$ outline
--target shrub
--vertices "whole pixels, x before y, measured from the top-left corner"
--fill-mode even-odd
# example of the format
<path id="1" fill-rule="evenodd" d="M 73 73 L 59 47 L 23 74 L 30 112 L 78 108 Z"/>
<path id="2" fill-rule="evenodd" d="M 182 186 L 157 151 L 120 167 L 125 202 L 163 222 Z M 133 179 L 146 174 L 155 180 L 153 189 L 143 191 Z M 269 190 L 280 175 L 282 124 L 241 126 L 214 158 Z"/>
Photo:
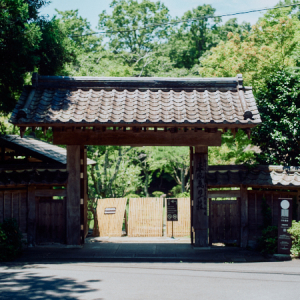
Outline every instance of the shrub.
<path id="1" fill-rule="evenodd" d="M 0 222 L 0 261 L 9 261 L 14 259 L 21 253 L 22 247 L 22 235 L 20 231 L 16 220 L 14 219 L 7 219 L 1 224 Z"/>
<path id="2" fill-rule="evenodd" d="M 291 252 L 294 256 L 299 257 L 300 257 L 300 220 L 299 222 L 293 221 L 292 223 L 292 227 L 288 229 L 288 233 L 291 235 L 292 241 L 292 245 Z"/>
<path id="3" fill-rule="evenodd" d="M 257 250 L 264 254 L 273 254 L 277 252 L 278 234 L 278 230 L 277 226 L 269 226 L 263 229 L 262 228 L 262 233 L 260 238 L 258 238 L 257 243 Z"/>
<path id="4" fill-rule="evenodd" d="M 153 196 L 158 198 L 162 196 L 163 194 L 164 196 L 164 192 L 158 191 L 154 191 L 152 194 Z"/>

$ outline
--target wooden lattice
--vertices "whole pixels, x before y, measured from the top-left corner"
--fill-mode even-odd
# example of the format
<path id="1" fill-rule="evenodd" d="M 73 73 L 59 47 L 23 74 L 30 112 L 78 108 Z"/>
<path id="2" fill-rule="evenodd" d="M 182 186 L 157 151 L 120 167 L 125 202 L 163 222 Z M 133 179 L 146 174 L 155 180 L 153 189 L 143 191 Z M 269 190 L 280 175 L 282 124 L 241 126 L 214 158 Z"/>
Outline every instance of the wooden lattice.
<path id="1" fill-rule="evenodd" d="M 118 237 L 122 236 L 122 228 L 125 211 L 126 204 L 127 200 L 126 198 L 108 198 L 104 199 L 98 199 L 98 205 L 97 210 L 99 226 L 100 233 L 100 237 L 109 236 L 114 237 Z M 115 214 L 105 214 L 105 208 L 116 208 Z"/>
<path id="2" fill-rule="evenodd" d="M 163 198 L 131 198 L 129 201 L 129 211 L 128 232 L 128 236 L 133 237 L 162 237 L 163 215 Z"/>
<path id="3" fill-rule="evenodd" d="M 190 198 L 178 198 L 178 221 L 174 221 L 173 224 L 173 236 L 176 237 L 180 237 L 189 236 L 190 234 L 190 228 L 191 223 L 190 218 Z M 172 235 L 172 221 L 167 221 L 167 236 L 171 237 Z"/>

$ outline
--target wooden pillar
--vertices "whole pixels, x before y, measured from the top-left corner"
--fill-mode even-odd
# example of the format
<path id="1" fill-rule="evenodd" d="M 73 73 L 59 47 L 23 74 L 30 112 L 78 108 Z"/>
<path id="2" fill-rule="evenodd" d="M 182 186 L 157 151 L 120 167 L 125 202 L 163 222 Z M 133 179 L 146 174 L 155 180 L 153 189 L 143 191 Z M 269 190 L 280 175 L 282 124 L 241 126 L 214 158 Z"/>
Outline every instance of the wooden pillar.
<path id="1" fill-rule="evenodd" d="M 195 236 L 195 241 L 194 245 L 197 247 L 204 247 L 208 246 L 208 201 L 207 184 L 208 162 L 208 146 L 199 146 L 195 147 L 195 152 L 193 156 L 193 197 L 193 225 Z"/>
<path id="2" fill-rule="evenodd" d="M 81 197 L 80 188 L 80 168 L 81 164 L 80 157 L 80 145 L 67 145 L 67 163 L 68 179 L 67 192 L 66 215 L 66 243 L 69 245 L 80 245 L 80 232 L 81 228 L 80 219 L 80 195 Z"/>
<path id="3" fill-rule="evenodd" d="M 296 203 L 298 204 L 297 219 L 298 223 L 300 220 L 300 189 L 297 190 L 297 194 Z"/>
<path id="4" fill-rule="evenodd" d="M 195 244 L 194 243 L 193 225 L 193 198 L 194 200 L 193 193 L 193 150 L 194 152 L 193 147 L 190 147 L 190 219 L 191 217 L 190 223 L 191 227 L 190 229 L 191 245 Z"/>
<path id="5" fill-rule="evenodd" d="M 35 246 L 36 242 L 36 227 L 37 219 L 36 221 L 37 215 L 36 211 L 37 209 L 35 193 L 35 186 L 28 185 L 28 221 L 27 236 L 27 240 L 29 247 Z"/>
<path id="6" fill-rule="evenodd" d="M 248 243 L 248 228 L 249 230 L 248 223 L 248 198 L 247 187 L 243 185 L 240 186 L 241 204 L 240 202 L 241 214 L 241 223 L 240 242 L 240 247 L 247 247 Z"/>
<path id="7" fill-rule="evenodd" d="M 87 236 L 88 232 L 88 192 L 88 187 L 87 168 L 87 151 L 86 147 L 84 147 L 83 151 L 83 185 L 84 203 L 84 238 Z"/>

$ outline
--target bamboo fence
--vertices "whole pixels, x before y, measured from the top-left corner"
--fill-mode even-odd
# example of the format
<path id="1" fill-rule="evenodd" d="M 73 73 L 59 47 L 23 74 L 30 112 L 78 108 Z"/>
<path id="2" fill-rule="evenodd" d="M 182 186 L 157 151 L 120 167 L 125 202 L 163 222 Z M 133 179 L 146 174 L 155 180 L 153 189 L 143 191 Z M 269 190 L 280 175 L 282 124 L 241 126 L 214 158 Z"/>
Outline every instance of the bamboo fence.
<path id="1" fill-rule="evenodd" d="M 129 209 L 128 232 L 128 236 L 133 237 L 162 237 L 163 221 L 163 198 L 131 198 L 129 201 Z"/>
<path id="2" fill-rule="evenodd" d="M 124 217 L 127 198 L 107 198 L 105 199 L 99 199 L 98 202 L 97 211 L 99 226 L 100 233 L 100 237 L 109 236 L 114 237 L 118 237 L 122 236 L 122 231 L 123 221 Z M 104 214 L 106 208 L 116 208 L 116 214 Z"/>
<path id="3" fill-rule="evenodd" d="M 190 198 L 178 198 L 178 221 L 174 221 L 173 224 L 173 235 L 174 237 L 178 237 L 189 236 L 190 234 Z M 172 236 L 172 221 L 167 221 L 167 236 L 170 237 Z"/>

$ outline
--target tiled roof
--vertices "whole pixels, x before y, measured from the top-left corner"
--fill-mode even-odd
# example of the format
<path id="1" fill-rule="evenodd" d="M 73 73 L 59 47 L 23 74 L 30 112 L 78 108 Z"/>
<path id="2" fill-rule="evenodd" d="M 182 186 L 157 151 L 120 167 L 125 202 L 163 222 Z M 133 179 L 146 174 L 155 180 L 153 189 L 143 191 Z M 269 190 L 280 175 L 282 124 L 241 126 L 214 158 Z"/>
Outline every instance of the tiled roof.
<path id="1" fill-rule="evenodd" d="M 44 142 L 40 140 L 28 137 L 22 137 L 15 135 L 0 136 L 0 144 L 5 144 L 9 149 L 9 144 L 12 149 L 14 145 L 25 148 L 33 152 L 33 157 L 36 153 L 39 157 L 43 156 L 59 163 L 66 165 L 66 149 Z M 88 159 L 86 164 L 95 164 L 96 162 L 92 160 Z"/>
<path id="2" fill-rule="evenodd" d="M 63 185 L 67 183 L 68 175 L 67 171 L 53 170 L 24 170 L 20 171 L 0 171 L 0 186 L 17 185 L 25 185 L 32 184 L 36 185 L 43 184 L 41 185 L 48 184 L 54 184 Z"/>
<path id="3" fill-rule="evenodd" d="M 195 78 L 189 79 L 167 78 L 117 78 L 63 77 L 37 76 L 31 87 L 25 87 L 17 105 L 12 114 L 10 121 L 15 124 L 46 124 L 50 125 L 59 123 L 102 124 L 172 124 L 240 124 L 252 126 L 261 123 L 261 121 L 252 90 L 243 86 L 241 77 L 231 78 Z"/>
<path id="4" fill-rule="evenodd" d="M 238 168 L 238 165 L 235 169 L 230 166 L 226 170 L 226 166 L 220 166 L 220 170 L 218 170 L 218 166 L 209 167 L 208 180 L 208 187 L 223 186 L 238 186 L 242 184 L 249 186 L 265 186 L 300 187 L 300 169 L 296 172 L 294 167 L 294 169 L 285 169 L 279 166 L 268 166 L 250 170 L 246 168 Z"/>

